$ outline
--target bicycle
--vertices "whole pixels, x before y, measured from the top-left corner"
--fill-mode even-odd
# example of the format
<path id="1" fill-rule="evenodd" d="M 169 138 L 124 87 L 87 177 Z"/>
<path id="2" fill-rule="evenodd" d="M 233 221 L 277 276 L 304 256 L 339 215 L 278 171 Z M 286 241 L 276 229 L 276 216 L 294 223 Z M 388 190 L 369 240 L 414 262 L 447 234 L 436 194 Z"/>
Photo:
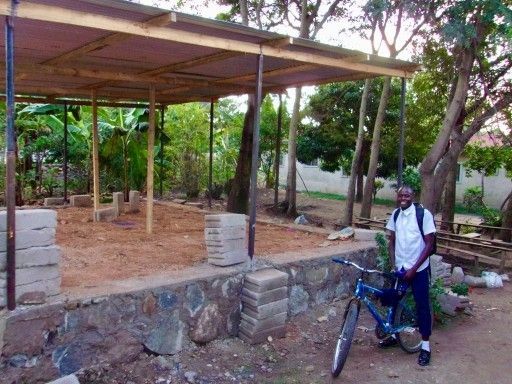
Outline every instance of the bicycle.
<path id="1" fill-rule="evenodd" d="M 407 289 L 407 284 L 402 278 L 404 274 L 398 273 L 393 274 L 364 268 L 351 261 L 339 258 L 332 258 L 334 262 L 354 267 L 361 271 L 361 275 L 357 280 L 353 296 L 346 307 L 339 337 L 337 341 L 334 353 L 331 372 L 333 377 L 337 377 L 341 373 L 349 352 L 361 306 L 361 302 L 365 304 L 370 313 L 377 322 L 375 332 L 378 339 L 383 339 L 394 334 L 401 348 L 408 353 L 414 353 L 420 351 L 422 339 L 417 326 L 415 303 L 411 291 Z M 396 296 L 393 304 L 387 305 L 385 317 L 382 316 L 375 304 L 366 294 L 370 293 L 381 299 L 391 291 L 369 285 L 364 282 L 364 277 L 369 274 L 377 274 L 396 281 L 395 288 Z"/>

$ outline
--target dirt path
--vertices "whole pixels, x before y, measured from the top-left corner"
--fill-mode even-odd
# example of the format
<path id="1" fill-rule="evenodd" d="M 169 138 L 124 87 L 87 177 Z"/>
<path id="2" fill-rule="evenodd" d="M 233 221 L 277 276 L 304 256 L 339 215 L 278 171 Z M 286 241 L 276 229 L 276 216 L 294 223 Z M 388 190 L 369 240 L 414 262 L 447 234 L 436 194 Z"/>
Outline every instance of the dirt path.
<path id="1" fill-rule="evenodd" d="M 327 305 L 318 306 L 308 313 L 294 318 L 287 324 L 287 337 L 251 347 L 238 339 L 217 341 L 174 356 L 154 356 L 142 355 L 137 361 L 121 367 L 111 366 L 98 367 L 79 374 L 81 383 L 131 383 L 266 383 L 271 384 L 298 383 L 410 383 L 419 384 L 450 383 L 481 384 L 485 383 L 504 384 L 511 382 L 510 353 L 512 342 L 512 284 L 507 283 L 503 289 L 475 289 L 470 296 L 474 304 L 473 316 L 463 315 L 447 320 L 446 324 L 435 328 L 432 340 L 432 365 L 423 369 L 416 364 L 417 355 L 409 355 L 399 349 L 381 350 L 376 347 L 376 340 L 372 332 L 364 332 L 363 328 L 373 328 L 373 322 L 363 310 L 348 360 L 342 373 L 338 379 L 331 381 L 330 368 L 333 346 L 346 300 Z"/>

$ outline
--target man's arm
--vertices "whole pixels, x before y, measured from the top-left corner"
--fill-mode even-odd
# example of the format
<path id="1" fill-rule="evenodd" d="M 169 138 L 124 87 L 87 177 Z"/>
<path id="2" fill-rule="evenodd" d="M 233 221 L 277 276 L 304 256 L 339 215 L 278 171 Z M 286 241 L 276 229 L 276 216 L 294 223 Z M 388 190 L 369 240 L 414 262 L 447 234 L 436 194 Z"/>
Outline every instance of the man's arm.
<path id="1" fill-rule="evenodd" d="M 387 230 L 388 246 L 388 251 L 391 267 L 391 268 L 395 268 L 395 232 L 390 230 Z"/>

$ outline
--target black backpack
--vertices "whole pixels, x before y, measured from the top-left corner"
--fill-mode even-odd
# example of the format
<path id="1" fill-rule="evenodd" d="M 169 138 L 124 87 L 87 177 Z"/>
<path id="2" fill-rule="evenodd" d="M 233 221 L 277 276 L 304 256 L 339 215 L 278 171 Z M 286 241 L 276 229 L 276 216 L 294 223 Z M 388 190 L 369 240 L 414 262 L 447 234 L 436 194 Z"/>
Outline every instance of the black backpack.
<path id="1" fill-rule="evenodd" d="M 414 203 L 417 222 L 420 232 L 424 239 L 423 224 L 424 212 L 424 208 L 421 204 L 415 203 Z M 437 251 L 437 240 L 436 233 L 433 233 L 434 237 L 434 241 L 433 242 L 431 251 L 428 256 L 435 254 Z M 397 219 L 401 209 L 397 209 L 394 213 L 393 220 L 394 218 L 394 223 L 396 224 Z"/>

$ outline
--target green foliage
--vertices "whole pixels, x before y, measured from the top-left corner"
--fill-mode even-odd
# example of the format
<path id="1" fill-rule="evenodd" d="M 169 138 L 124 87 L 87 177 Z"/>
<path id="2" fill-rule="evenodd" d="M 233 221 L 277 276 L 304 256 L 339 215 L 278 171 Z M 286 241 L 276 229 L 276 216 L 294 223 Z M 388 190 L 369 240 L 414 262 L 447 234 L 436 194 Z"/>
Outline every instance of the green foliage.
<path id="1" fill-rule="evenodd" d="M 481 212 L 485 205 L 483 201 L 483 194 L 481 186 L 472 186 L 474 187 L 469 187 L 464 191 L 463 200 L 463 204 L 469 211 L 477 213 Z"/>
<path id="2" fill-rule="evenodd" d="M 472 171 L 476 171 L 486 176 L 490 176 L 496 174 L 500 167 L 502 167 L 508 156 L 510 156 L 509 149 L 501 146 L 491 146 L 469 145 L 464 148 L 464 156 L 468 159 L 464 162 L 464 166 L 466 169 L 466 175 L 469 177 Z"/>
<path id="3" fill-rule="evenodd" d="M 419 172 L 417 167 L 408 166 L 404 169 L 403 174 L 403 184 L 408 185 L 412 188 L 415 195 L 419 196 L 421 192 L 421 176 Z"/>
<path id="4" fill-rule="evenodd" d="M 442 323 L 444 320 L 445 316 L 441 309 L 441 305 L 438 299 L 438 296 L 445 293 L 443 281 L 441 278 L 437 278 L 431 285 L 429 292 L 432 305 L 433 315 L 434 313 L 434 319 Z"/>
<path id="5" fill-rule="evenodd" d="M 377 244 L 378 248 L 377 261 L 377 267 L 382 271 L 386 272 L 390 272 L 393 267 L 390 260 L 388 249 L 388 243 L 386 238 L 383 233 L 380 232 L 375 235 L 375 240 Z"/>
<path id="6" fill-rule="evenodd" d="M 452 284 L 450 288 L 452 292 L 458 295 L 467 296 L 469 292 L 469 286 L 465 283 L 461 282 L 461 283 Z"/>
<path id="7" fill-rule="evenodd" d="M 503 214 L 499 210 L 487 207 L 484 207 L 481 212 L 481 213 L 483 220 L 483 224 L 486 225 L 491 226 L 495 226 L 499 227 L 502 226 L 503 218 Z"/>
<path id="8" fill-rule="evenodd" d="M 384 182 L 380 180 L 375 180 L 374 183 L 373 196 L 373 200 L 375 201 L 378 191 L 384 188 Z"/>

